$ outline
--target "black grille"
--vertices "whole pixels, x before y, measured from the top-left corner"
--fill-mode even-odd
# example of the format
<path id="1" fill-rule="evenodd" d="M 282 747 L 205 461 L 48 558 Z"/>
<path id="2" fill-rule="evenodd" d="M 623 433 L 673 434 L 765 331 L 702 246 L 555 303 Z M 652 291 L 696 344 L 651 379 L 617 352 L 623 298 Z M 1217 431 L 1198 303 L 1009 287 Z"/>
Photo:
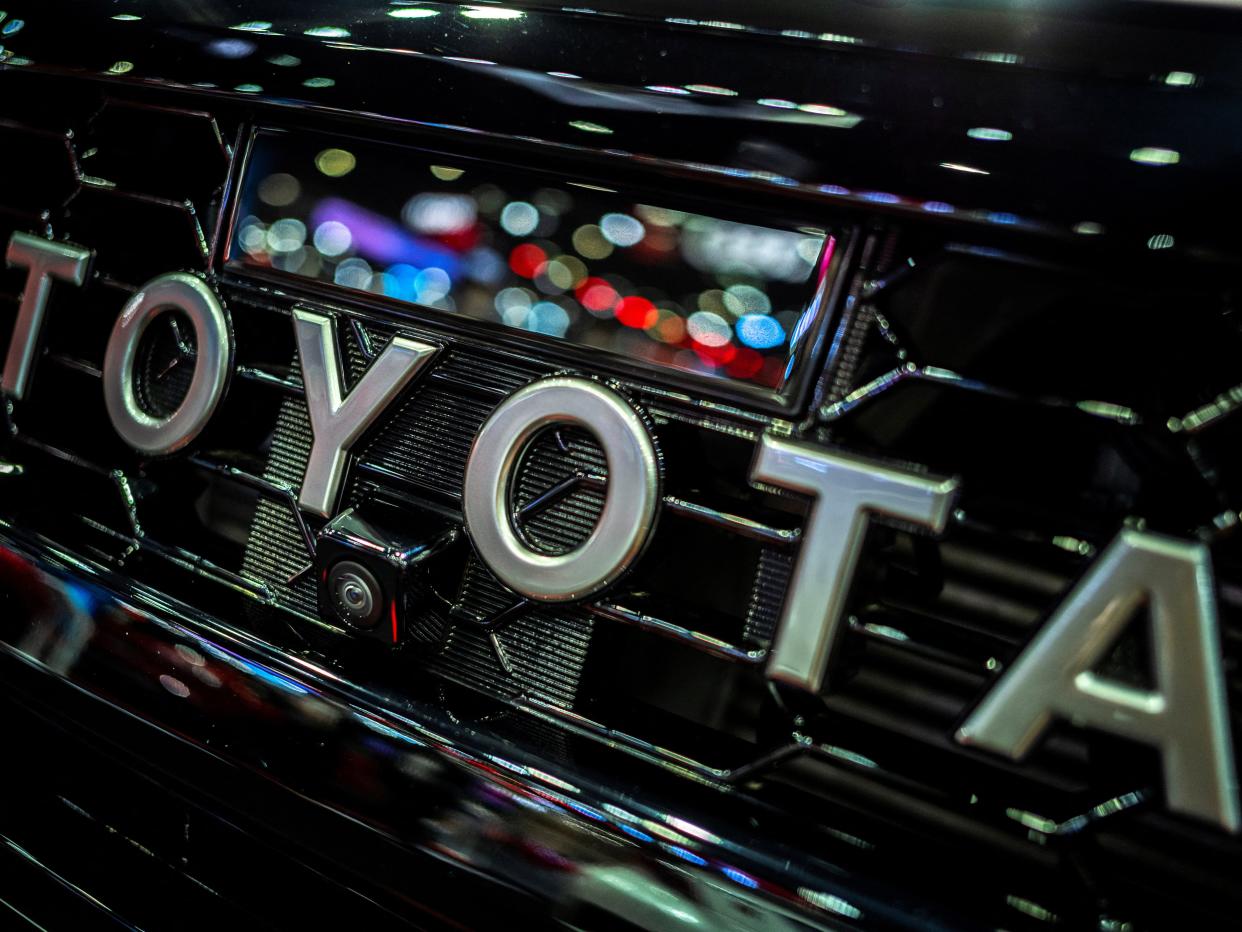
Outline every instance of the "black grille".
<path id="1" fill-rule="evenodd" d="M 913 236 L 895 256 L 893 276 L 877 275 L 858 320 L 848 375 L 822 406 L 821 438 L 853 449 L 908 460 L 963 479 L 959 511 L 943 542 L 873 527 L 851 600 L 849 627 L 821 709 L 802 710 L 812 755 L 833 765 L 796 761 L 775 770 L 772 779 L 818 793 L 843 791 L 826 770 L 841 767 L 908 799 L 911 810 L 969 811 L 978 830 L 993 826 L 1005 836 L 1084 852 L 1072 839 L 1090 823 L 1149 871 L 1175 873 L 1177 857 L 1212 846 L 1212 832 L 1159 815 L 1162 776 L 1156 755 L 1096 733 L 1058 724 L 1020 766 L 960 748 L 951 736 L 975 704 L 1012 662 L 1098 553 L 1132 515 L 1146 518 L 1146 527 L 1183 537 L 1199 534 L 1228 518 L 1236 490 L 1224 460 L 1179 427 L 1186 415 L 1227 392 L 1238 371 L 1223 358 L 1238 342 L 1229 294 L 1206 289 L 1191 300 L 1193 321 L 1169 311 L 1186 305 L 1177 282 L 1155 283 L 1141 296 L 1100 268 L 1071 268 L 946 244 L 928 247 Z M 1150 686 L 1149 646 L 1141 614 L 1100 670 L 1113 679 Z M 1071 910 L 1065 885 L 1032 883 L 1023 896 L 1055 915 Z M 1219 567 L 1225 649 L 1231 655 L 1237 640 L 1227 594 L 1234 586 L 1229 568 Z M 1147 836 L 1147 848 L 1117 840 L 1137 835 Z M 846 793 L 867 801 L 871 792 L 852 787 Z"/>
<path id="2" fill-rule="evenodd" d="M 242 569 L 243 574 L 264 581 L 281 593 L 286 606 L 309 618 L 318 618 L 317 597 L 313 577 L 298 575 L 310 565 L 312 556 L 300 536 L 291 505 L 267 499 L 258 502 L 247 543 Z M 263 475 L 265 479 L 294 488 L 299 486 L 312 443 L 311 427 L 304 402 L 299 399 L 288 398 L 283 401 L 272 437 L 269 457 Z"/>
<path id="3" fill-rule="evenodd" d="M 533 608 L 497 630 L 492 638 L 467 622 L 455 625 L 448 649 L 432 662 L 432 667 L 462 683 L 515 698 L 521 695 L 568 709 L 573 706 L 592 632 L 592 622 L 583 608 Z M 459 604 L 462 615 L 482 622 L 510 608 L 515 600 L 477 560 L 471 559 L 464 575 Z"/>
<path id="4" fill-rule="evenodd" d="M 588 432 L 572 428 L 548 430 L 532 442 L 518 466 L 514 483 L 513 498 L 517 526 L 534 549 L 553 554 L 567 553 L 584 543 L 594 529 L 604 506 L 604 490 L 608 473 L 603 451 Z"/>
<path id="5" fill-rule="evenodd" d="M 505 364 L 495 359 L 450 351 L 447 359 L 437 365 L 426 386 L 411 396 L 399 409 L 389 429 L 382 431 L 363 449 L 359 457 L 359 470 L 413 485 L 452 500 L 460 500 L 466 459 L 477 430 L 499 401 L 543 371 L 533 366 Z"/>
<path id="6" fill-rule="evenodd" d="M 806 440 L 962 478 L 961 506 L 942 542 L 883 523 L 871 528 L 824 699 L 785 694 L 760 675 L 780 618 L 807 504 L 800 497 L 756 491 L 746 479 L 757 438 L 773 425 L 770 416 L 697 403 L 633 378 L 620 387 L 648 415 L 665 463 L 665 502 L 650 550 L 620 585 L 586 606 L 527 605 L 468 553 L 455 590 L 438 593 L 408 624 L 425 651 L 346 656 L 349 674 L 402 685 L 423 671 L 513 708 L 537 711 L 544 744 L 567 741 L 557 721 L 729 789 L 802 811 L 836 839 L 869 851 L 947 837 L 968 851 L 954 869 L 988 871 L 992 852 L 1017 881 L 995 902 L 997 916 L 1074 915 L 1080 903 L 1161 903 L 1176 887 L 1180 859 L 1219 847 L 1209 830 L 1160 813 L 1160 771 L 1153 754 L 1061 724 L 1029 760 L 1018 765 L 960 749 L 951 734 L 1126 519 L 1141 517 L 1155 530 L 1210 539 L 1218 575 L 1231 700 L 1242 694 L 1242 551 L 1229 530 L 1242 474 L 1237 367 L 1240 345 L 1230 287 L 1208 278 L 1131 285 L 1104 269 L 1059 255 L 1006 255 L 949 241 L 939 232 L 895 228 L 859 282 L 816 407 L 777 427 Z M 5 506 L 78 549 L 298 649 L 335 658 L 336 642 L 307 622 L 319 621 L 310 543 L 319 522 L 297 514 L 293 501 L 312 441 L 288 319 L 295 298 L 226 275 L 221 278 L 238 336 L 239 365 L 222 425 L 191 458 L 144 463 L 122 448 L 109 429 L 97 386 L 103 346 L 120 305 L 150 276 L 174 269 L 205 270 L 230 154 L 220 129 L 232 116 L 106 97 L 74 86 L 53 107 L 32 112 L 15 93 L 0 106 L 0 145 L 24 183 L 0 190 L 0 235 L 22 229 L 88 244 L 99 254 L 89 287 L 58 294 L 47 349 L 39 368 L 56 370 L 77 404 L 37 390 L 13 414 L 27 476 Z M 540 348 L 503 352 L 487 341 L 361 303 L 333 310 L 352 385 L 394 333 L 410 333 L 442 346 L 434 364 L 355 452 L 344 501 L 459 519 L 463 470 L 476 431 L 495 406 L 518 387 L 565 367 Z M 587 432 L 569 429 L 541 434 L 523 457 L 513 495 L 527 540 L 552 554 L 579 546 L 597 521 L 608 477 L 601 450 Z M 1119 643 L 1108 673 L 1137 683 L 1147 675 L 1140 634 Z M 0 303 L 15 308 L 20 276 L 0 270 Z M 228 468 L 260 480 L 243 486 L 219 476 Z M 175 394 L 147 399 L 155 410 L 175 404 Z M 1233 862 L 1222 857 L 1203 870 L 1227 873 Z"/>
<path id="7" fill-rule="evenodd" d="M 823 401 L 813 439 L 963 477 L 961 506 L 943 542 L 887 525 L 872 527 L 850 601 L 848 625 L 822 704 L 767 696 L 752 678 L 773 638 L 797 549 L 786 534 L 800 522 L 801 505 L 792 498 L 758 495 L 745 482 L 756 430 L 645 396 L 641 385 L 628 389 L 646 406 L 669 468 L 666 504 L 652 549 L 628 580 L 590 607 L 527 607 L 470 557 L 451 609 L 430 608 L 413 622 L 439 649 L 421 663 L 455 683 L 542 710 L 572 712 L 576 723 L 730 781 L 745 777 L 759 793 L 775 796 L 795 788 L 801 799 L 874 801 L 880 787 L 930 826 L 945 820 L 1005 839 L 1060 836 L 1108 801 L 1117 814 L 1153 809 L 1161 776 L 1154 755 L 1060 725 L 1029 760 L 1017 766 L 964 751 L 951 740 L 954 730 L 1130 513 L 1153 515 L 1158 528 L 1183 535 L 1210 516 L 1219 494 L 1203 453 L 1187 454 L 1184 436 L 1150 431 L 1171 409 L 1227 389 L 1227 368 L 1209 366 L 1194 374 L 1207 387 L 1178 395 L 1179 374 L 1132 384 L 1141 394 L 1078 399 L 1070 391 L 1088 391 L 1053 368 L 1047 388 L 1030 382 L 1038 373 L 1000 366 L 996 385 L 981 378 L 980 358 L 926 355 L 903 305 L 924 316 L 958 306 L 951 291 L 908 298 L 920 277 L 875 284 L 851 335 L 851 372 L 839 372 L 838 391 Z M 462 341 L 451 347 L 362 449 L 352 474 L 349 500 L 359 506 L 373 498 L 457 509 L 466 455 L 478 426 L 508 392 L 552 369 L 532 361 L 498 357 Z M 514 491 L 516 509 L 540 504 L 518 522 L 533 545 L 557 553 L 582 542 L 598 514 L 607 477 L 601 453 L 589 434 L 565 429 L 540 435 L 523 457 Z M 282 589 L 306 559 L 288 506 L 261 504 L 247 551 L 246 571 L 262 577 L 295 612 L 314 614 L 314 588 L 307 579 Z M 296 484 L 309 439 L 301 400 L 292 397 L 274 436 L 268 478 Z M 338 332 L 355 380 L 394 328 L 368 322 L 363 341 L 343 318 Z M 930 265 L 956 265 L 955 274 L 992 275 L 1013 265 L 1008 257 L 962 260 L 953 249 L 934 253 Z M 1142 642 L 1129 637 L 1109 661 L 1110 676 L 1142 678 Z M 620 686 L 597 658 L 607 655 L 622 669 L 642 658 L 651 687 Z M 722 512 L 766 523 L 767 537 L 745 539 L 720 525 Z M 1054 877 L 1032 880 L 1026 892 L 1037 905 L 1065 902 Z M 764 764 L 793 731 L 800 736 L 792 757 Z M 733 683 L 727 707 L 709 695 L 724 681 Z M 1021 275 L 1009 280 L 1030 299 L 1031 281 Z M 1064 288 L 1058 272 L 1042 269 L 1040 279 Z M 675 695 L 654 687 L 667 677 L 679 684 Z M 1181 483 L 1176 504 L 1166 497 L 1172 481 Z M 1132 359 L 1124 354 L 1112 363 L 1128 370 Z M 677 680 L 678 667 L 699 672 Z M 685 649 L 708 655 L 690 662 Z"/>
<path id="8" fill-rule="evenodd" d="M 148 414 L 162 418 L 175 412 L 187 395 L 193 374 L 196 349 L 194 332 L 189 320 L 182 315 L 173 313 L 168 315 L 149 328 L 140 341 L 136 351 L 137 393 L 139 403 Z"/>
<path id="9" fill-rule="evenodd" d="M 14 419 L 19 440 L 35 449 L 51 448 L 61 463 L 75 463 L 80 475 L 69 480 L 65 500 L 75 514 L 114 524 L 119 510 L 127 532 L 137 521 L 129 502 L 155 493 L 138 470 L 126 469 L 122 479 L 110 475 L 111 465 L 133 460 L 110 438 L 98 380 L 107 337 L 123 304 L 147 279 L 172 270 L 205 271 L 212 219 L 225 184 L 231 153 L 223 141 L 220 117 L 176 106 L 119 100 L 88 86 L 51 81 L 34 85 L 29 75 L 5 74 L 7 92 L 0 112 L 9 182 L 0 194 L 0 234 L 6 242 L 14 230 L 85 244 L 95 252 L 90 280 L 82 288 L 58 287 L 45 337 L 45 352 L 36 369 L 34 385 L 60 383 L 64 392 L 35 388 Z M 184 388 L 178 372 L 144 394 L 142 402 L 154 411 L 174 406 Z M 1 270 L 0 303 L 14 308 L 23 280 L 20 270 Z M 149 140 L 176 140 L 178 158 L 152 159 Z"/>

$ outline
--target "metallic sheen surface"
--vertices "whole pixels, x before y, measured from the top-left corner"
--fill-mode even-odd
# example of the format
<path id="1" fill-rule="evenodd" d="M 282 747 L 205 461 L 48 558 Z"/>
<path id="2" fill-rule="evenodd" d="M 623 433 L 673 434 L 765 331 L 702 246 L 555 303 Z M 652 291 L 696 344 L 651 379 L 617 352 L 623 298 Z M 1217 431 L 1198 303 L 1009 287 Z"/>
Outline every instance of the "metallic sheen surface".
<path id="1" fill-rule="evenodd" d="M 957 732 L 957 741 L 1020 759 L 1030 751 L 1056 717 L 1156 746 L 1163 756 L 1168 808 L 1216 823 L 1234 833 L 1240 828 L 1238 791 L 1224 682 L 1210 556 L 1204 545 L 1133 530 L 1123 530 L 1070 594 L 1024 652 Z M 1143 622 L 1139 612 L 1145 606 L 1150 609 L 1155 684 L 1147 690 L 1101 677 L 1095 670 L 1129 625 Z"/>
<path id="2" fill-rule="evenodd" d="M 345 389 L 339 351 L 330 318 L 310 311 L 295 310 L 294 321 L 302 377 L 314 438 L 299 498 L 302 507 L 324 517 L 332 513 L 346 466 L 348 450 L 384 410 L 416 376 L 435 354 L 438 347 L 400 336 L 393 339 L 350 392 Z"/>
<path id="3" fill-rule="evenodd" d="M 104 401 L 114 430 L 131 448 L 146 455 L 163 455 L 182 449 L 197 437 L 213 416 L 227 388 L 233 357 L 232 331 L 228 317 L 213 289 L 199 276 L 172 271 L 149 281 L 126 303 L 110 333 L 102 367 Z M 156 418 L 143 409 L 138 399 L 135 368 L 136 357 L 144 332 L 159 315 L 175 311 L 190 319 L 195 335 L 194 373 L 185 398 L 172 414 Z"/>
<path id="4" fill-rule="evenodd" d="M 843 614 L 869 522 L 872 516 L 913 523 L 939 534 L 945 528 L 957 487 L 956 480 L 920 475 L 874 462 L 764 435 L 757 450 L 751 473 L 751 481 L 768 483 L 815 498 L 807 520 L 801 546 L 768 667 L 769 678 L 814 693 L 822 688 L 830 654 L 838 637 Z"/>
<path id="5" fill-rule="evenodd" d="M 12 234 L 6 253 L 7 266 L 27 269 L 27 276 L 15 322 L 11 334 L 0 386 L 11 398 L 21 399 L 27 391 L 39 347 L 41 333 L 54 279 L 79 286 L 85 281 L 92 254 L 89 249 L 68 243 L 55 242 L 21 232 Z"/>
<path id="6" fill-rule="evenodd" d="M 656 519 L 660 484 L 659 458 L 644 421 L 620 394 L 598 383 L 575 377 L 552 377 L 524 387 L 504 401 L 485 422 L 476 439 L 467 464 L 463 497 L 466 529 L 477 552 L 495 574 L 512 589 L 534 600 L 555 601 L 580 599 L 601 590 L 622 575 L 646 545 Z M 587 540 L 571 552 L 557 555 L 537 552 L 517 533 L 512 516 L 512 482 L 514 470 L 529 442 L 543 430 L 559 425 L 574 425 L 593 433 L 603 450 L 608 464 L 608 489 L 602 514 Z"/>

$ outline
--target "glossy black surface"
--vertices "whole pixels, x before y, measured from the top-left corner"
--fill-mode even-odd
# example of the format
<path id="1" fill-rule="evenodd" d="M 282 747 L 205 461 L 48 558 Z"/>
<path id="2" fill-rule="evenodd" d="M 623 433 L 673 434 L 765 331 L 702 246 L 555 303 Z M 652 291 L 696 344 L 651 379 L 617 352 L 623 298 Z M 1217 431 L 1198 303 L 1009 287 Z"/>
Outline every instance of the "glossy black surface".
<path id="1" fill-rule="evenodd" d="M 1141 251 L 1154 236 L 1173 236 L 1174 250 L 1228 262 L 1237 243 L 1231 214 L 1239 189 L 1232 163 L 1242 143 L 1230 114 L 1242 81 L 1232 44 L 1238 21 L 1221 8 L 1128 3 L 983 5 L 925 2 L 885 6 L 851 2 L 733 5 L 725 18 L 667 7 L 638 14 L 538 9 L 493 18 L 456 4 L 416 4 L 435 16 L 397 19 L 401 4 L 259 2 L 185 14 L 180 4 L 146 4 L 138 10 L 54 0 L 8 13 L 22 27 L 2 37 L 10 65 L 133 84 L 215 92 L 318 113 L 383 118 L 400 127 L 478 135 L 519 151 L 542 142 L 569 156 L 627 160 L 671 174 L 723 176 L 783 195 L 809 197 L 887 213 L 922 214 L 1019 231 L 1099 238 L 1099 247 Z"/>
<path id="2" fill-rule="evenodd" d="M 505 733 L 504 717 L 464 722 L 423 697 L 374 694 L 332 671 L 272 650 L 147 591 L 81 571 L 41 540 L 18 544 L 8 527 L 10 545 L 0 551 L 6 613 L 3 660 L 7 690 L 40 716 L 71 710 L 71 739 L 46 726 L 38 741 L 82 740 L 77 726 L 105 725 L 93 738 L 106 746 L 125 741 L 124 712 L 161 731 L 140 728 L 141 753 L 169 778 L 172 792 L 225 797 L 210 807 L 216 817 L 241 820 L 253 844 L 272 833 L 302 842 L 331 868 L 332 878 L 362 900 L 355 908 L 375 919 L 377 905 L 402 912 L 382 916 L 385 927 L 400 921 L 462 927 L 498 923 L 514 907 L 531 921 L 594 925 L 622 921 L 645 927 L 745 928 L 758 917 L 775 929 L 822 928 L 865 917 L 876 927 L 957 928 L 959 919 L 894 898 L 886 883 L 869 893 L 840 883 L 841 866 L 819 857 L 807 860 L 776 839 L 795 837 L 777 813 L 731 805 L 722 810 L 715 791 L 688 792 L 680 779 L 650 775 L 639 783 L 582 760 L 572 770 L 521 751 Z M 278 810 L 265 813 L 266 787 L 238 797 L 229 789 L 257 781 L 297 788 L 302 804 L 280 797 Z M 265 914 L 283 926 L 307 915 L 305 904 L 268 903 Z M 88 784 L 77 797 L 105 818 L 108 806 Z M 125 886 L 105 867 L 93 882 L 114 893 Z M 312 802 L 339 818 L 295 812 Z M 170 928 L 179 917 L 157 912 L 153 921 Z M 463 895 L 461 873 L 473 874 L 473 889 Z M 226 892 L 240 879 L 225 874 L 220 881 Z M 41 840 L 56 859 L 61 845 Z M 326 822 L 332 835 L 313 834 Z M 221 763 L 236 772 L 221 777 Z M 22 802 L 10 794 L 5 808 Z"/>
<path id="3" fill-rule="evenodd" d="M 1224 927 L 1237 912 L 1238 841 L 1163 811 L 1158 762 L 1139 748 L 1064 726 L 1021 766 L 960 749 L 951 733 L 1124 521 L 1210 543 L 1233 701 L 1239 696 L 1242 555 L 1235 529 L 1242 483 L 1237 261 L 1239 17 L 1218 7 L 1122 3 L 649 3 L 584 10 L 369 3 L 103 4 L 40 0 L 0 22 L 0 232 L 43 232 L 94 248 L 98 273 L 83 291 L 58 293 L 31 397 L 11 408 L 0 501 L 7 523 L 3 677 L 32 743 L 47 719 L 65 762 L 102 760 L 115 785 L 153 767 L 180 804 L 230 828 L 193 852 L 211 867 L 220 910 L 247 909 L 254 924 L 296 924 L 338 895 L 367 920 L 490 927 L 506 920 L 678 927 L 680 910 L 711 927 L 806 923 L 871 927 Z M 636 189 L 766 225 L 851 231 L 806 381 L 781 404 L 504 330 L 473 329 L 437 312 L 224 266 L 224 245 L 250 131 L 265 125 L 308 139 L 332 133 Z M 335 314 L 351 381 L 398 331 L 449 347 L 435 374 L 357 451 L 344 503 L 397 509 L 403 530 L 459 525 L 461 468 L 477 425 L 508 392 L 550 370 L 612 378 L 653 421 L 668 475 L 658 538 L 628 584 L 592 604 L 526 612 L 462 551 L 454 612 L 415 617 L 427 639 L 399 650 L 346 637 L 319 610 L 309 566 L 318 524 L 290 511 L 309 437 L 287 315 L 299 304 Z M 830 692 L 807 700 L 770 689 L 761 675 L 807 503 L 754 490 L 745 475 L 763 431 L 961 477 L 962 502 L 942 543 L 882 525 L 870 534 Z M 143 462 L 108 429 L 97 387 L 103 342 L 121 305 L 148 277 L 177 267 L 203 271 L 224 296 L 237 331 L 238 368 L 220 417 L 189 457 Z M 50 834 L 81 825 L 47 788 L 92 815 L 111 796 L 60 774 L 13 792 L 0 814 L 25 874 L 66 857 L 21 807 L 42 799 Z M 530 503 L 576 472 L 599 479 L 599 448 L 576 436 L 531 451 L 520 494 Z M 201 862 L 177 865 L 185 820 L 174 805 L 145 820 L 114 807 L 108 823 L 197 882 Z M 271 846 L 274 891 L 302 891 L 306 865 L 335 892 L 279 917 L 228 858 Z M 534 521 L 532 534 L 564 547 L 599 510 L 599 487 L 586 483 Z M 109 874 L 95 877 L 143 927 L 173 925 Z M 1124 642 L 1110 662 L 1125 676 L 1142 677 L 1142 643 Z M 12 314 L 21 277 L 0 272 L 0 312 Z"/>

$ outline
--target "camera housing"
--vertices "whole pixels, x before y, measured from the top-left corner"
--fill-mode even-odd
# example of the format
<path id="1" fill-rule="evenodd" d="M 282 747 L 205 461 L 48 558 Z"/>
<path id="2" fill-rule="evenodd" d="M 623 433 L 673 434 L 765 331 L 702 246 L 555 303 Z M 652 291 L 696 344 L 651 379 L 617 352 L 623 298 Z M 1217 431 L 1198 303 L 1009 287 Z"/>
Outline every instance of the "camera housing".
<path id="1" fill-rule="evenodd" d="M 440 650 L 447 635 L 449 605 L 438 593 L 437 576 L 448 577 L 463 533 L 459 528 L 431 514 L 419 519 L 380 505 L 370 504 L 343 510 L 318 533 L 315 563 L 320 612 L 354 637 L 395 646 L 415 644 L 429 650 Z M 406 620 L 416 614 L 435 618 L 443 615 L 443 624 L 409 625 Z M 422 611 L 430 600 L 444 601 L 443 613 Z"/>

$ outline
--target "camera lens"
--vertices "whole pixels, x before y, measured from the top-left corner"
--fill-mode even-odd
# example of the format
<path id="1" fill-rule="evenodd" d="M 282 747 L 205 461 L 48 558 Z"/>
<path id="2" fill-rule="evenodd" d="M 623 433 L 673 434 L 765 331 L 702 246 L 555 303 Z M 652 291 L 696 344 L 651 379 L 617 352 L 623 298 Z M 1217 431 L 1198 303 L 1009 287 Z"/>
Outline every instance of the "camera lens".
<path id="1" fill-rule="evenodd" d="M 370 628 L 377 624 L 383 609 L 384 598 L 380 584 L 374 575 L 359 563 L 352 561 L 340 561 L 329 570 L 328 589 L 335 612 L 340 619 L 355 627 Z"/>

